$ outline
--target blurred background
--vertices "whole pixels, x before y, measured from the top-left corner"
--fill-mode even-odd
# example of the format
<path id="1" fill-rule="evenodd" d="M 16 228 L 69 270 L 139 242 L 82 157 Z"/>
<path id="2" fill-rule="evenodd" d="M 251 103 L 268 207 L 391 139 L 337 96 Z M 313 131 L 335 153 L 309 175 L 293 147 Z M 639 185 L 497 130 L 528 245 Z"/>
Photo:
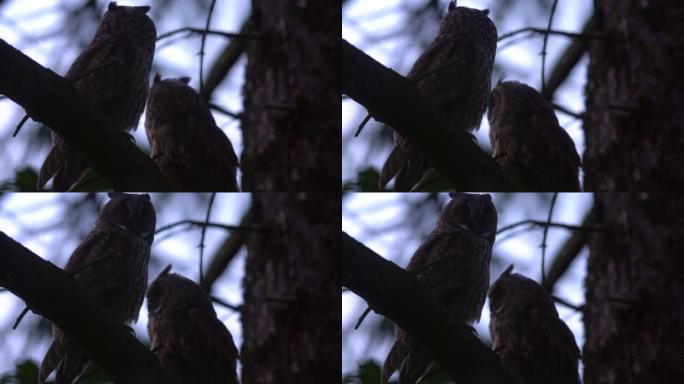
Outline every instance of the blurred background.
<path id="1" fill-rule="evenodd" d="M 343 196 L 342 217 L 342 230 L 383 257 L 402 267 L 406 266 L 414 252 L 431 231 L 442 208 L 450 199 L 449 194 L 398 193 L 348 193 Z M 543 232 L 543 226 L 527 224 L 508 229 L 503 227 L 527 220 L 547 221 L 553 194 L 516 193 L 512 194 L 492 194 L 492 199 L 497 209 L 499 230 L 506 229 L 497 235 L 493 250 L 490 271 L 490 283 L 494 282 L 509 265 L 514 264 L 514 271 L 540 282 Z M 358 329 L 353 329 L 367 306 L 366 302 L 348 290 L 342 290 L 342 374 L 347 383 L 378 382 L 379 370 L 394 340 L 394 325 L 391 321 L 371 311 Z M 553 295 L 574 306 L 581 306 L 584 302 L 584 286 L 588 248 L 583 246 L 570 265 L 553 287 Z M 552 222 L 579 226 L 593 205 L 592 194 L 558 194 L 553 211 Z M 565 228 L 549 227 L 546 242 L 546 275 L 574 232 Z M 580 312 L 557 302 L 556 306 L 560 316 L 572 330 L 580 350 L 584 342 L 583 320 Z M 479 338 L 487 344 L 491 344 L 489 332 L 489 302 L 487 301 L 482 312 L 481 320 L 475 327 Z"/>
<path id="2" fill-rule="evenodd" d="M 60 267 L 64 267 L 71 253 L 91 229 L 101 206 L 109 200 L 106 194 L 30 194 L 26 193 L 12 194 L 0 194 L 0 230 L 38 255 Z M 51 325 L 48 321 L 30 312 L 25 316 L 16 330 L 12 330 L 13 324 L 25 306 L 24 302 L 6 290 L 0 290 L 0 382 L 15 382 L 1 380 L 4 376 L 12 374 L 20 363 L 30 361 L 22 369 L 33 370 L 33 364 L 39 365 L 52 339 Z M 201 226 L 179 225 L 156 234 L 149 263 L 149 282 L 153 281 L 165 266 L 172 263 L 174 272 L 181 274 L 195 281 L 199 281 L 199 246 L 201 239 Z M 156 210 L 158 229 L 185 219 L 204 222 L 211 194 L 150 194 Z M 242 283 L 246 250 L 243 246 L 212 286 L 212 295 L 231 305 L 242 305 Z M 238 225 L 251 204 L 251 194 L 216 194 L 211 213 L 211 222 Z M 205 271 L 231 232 L 225 229 L 208 227 L 205 234 L 204 267 Z M 242 343 L 242 331 L 239 313 L 222 305 L 214 303 L 217 314 L 231 332 L 238 349 Z M 146 301 L 142 307 L 138 321 L 133 327 L 136 337 L 148 345 Z"/>
<path id="3" fill-rule="evenodd" d="M 91 40 L 102 16 L 106 10 L 110 0 L 54 0 L 34 1 L 0 0 L 0 37 L 35 61 L 63 76 L 73 61 Z M 24 115 L 23 109 L 10 100 L 0 96 L 0 162 L 0 189 L 16 189 L 14 182 L 22 183 L 38 170 L 51 145 L 50 130 L 30 120 L 13 139 L 12 134 Z M 157 71 L 163 78 L 186 76 L 192 77 L 190 85 L 199 90 L 199 58 L 201 35 L 185 32 L 157 41 L 150 82 Z M 117 2 L 118 5 L 148 5 L 152 8 L 148 14 L 155 23 L 158 35 L 185 27 L 204 28 L 211 0 L 130 0 Z M 230 112 L 237 113 L 242 111 L 242 89 L 246 59 L 243 54 L 230 68 L 211 96 L 211 102 Z M 211 22 L 211 29 L 227 32 L 239 32 L 251 11 L 250 0 L 225 0 L 216 2 Z M 223 36 L 207 35 L 204 62 L 204 84 L 220 56 L 232 41 Z M 214 110 L 213 114 L 217 124 L 229 137 L 238 156 L 243 149 L 239 120 Z M 144 133 L 144 112 L 134 136 L 137 145 L 144 151 L 149 152 L 149 144 Z"/>
<path id="4" fill-rule="evenodd" d="M 375 1 L 348 0 L 343 4 L 342 37 L 381 63 L 403 75 L 407 74 L 414 62 L 434 38 L 448 6 L 448 0 L 395 0 Z M 377 174 L 393 146 L 392 129 L 380 129 L 383 125 L 371 119 L 358 138 L 353 136 L 368 111 L 351 99 L 345 98 L 342 102 L 343 167 L 342 172 L 343 185 L 346 189 L 360 191 L 377 190 Z M 522 33 L 498 42 L 492 78 L 492 87 L 505 74 L 507 79 L 524 82 L 540 91 L 543 35 L 536 33 Z M 509 32 L 527 27 L 546 29 L 553 1 L 545 0 L 457 0 L 458 6 L 490 10 L 489 17 L 494 21 L 500 37 Z M 585 54 L 553 96 L 554 102 L 575 114 L 584 111 L 584 90 L 588 60 Z M 552 29 L 579 33 L 591 15 L 593 4 L 591 0 L 559 1 L 554 16 Z M 545 77 L 547 82 L 557 62 L 573 41 L 565 36 L 549 35 L 547 44 L 546 71 Z M 570 134 L 581 157 L 584 151 L 584 138 L 581 121 L 575 116 L 555 110 L 560 124 Z M 476 137 L 480 147 L 491 153 L 491 147 L 488 135 L 489 126 L 485 115 Z"/>

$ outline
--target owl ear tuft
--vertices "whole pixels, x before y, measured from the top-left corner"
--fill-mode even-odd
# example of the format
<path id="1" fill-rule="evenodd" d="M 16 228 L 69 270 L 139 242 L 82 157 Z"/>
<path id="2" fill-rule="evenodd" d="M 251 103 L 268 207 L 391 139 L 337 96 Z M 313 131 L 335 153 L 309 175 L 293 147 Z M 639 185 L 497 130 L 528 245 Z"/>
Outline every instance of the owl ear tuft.
<path id="1" fill-rule="evenodd" d="M 512 264 L 501 274 L 502 278 L 504 276 L 509 276 L 511 273 L 514 267 L 514 265 Z"/>
<path id="2" fill-rule="evenodd" d="M 140 196 L 147 201 L 150 201 L 150 197 L 149 193 L 143 193 L 145 194 L 141 194 Z"/>
<path id="3" fill-rule="evenodd" d="M 108 195 L 108 197 L 112 198 L 116 197 L 119 197 L 125 195 L 125 193 L 117 192 L 109 192 Z"/>
<path id="4" fill-rule="evenodd" d="M 149 7 L 151 6 L 137 6 L 135 7 L 136 11 L 137 11 L 142 14 L 147 14 L 151 8 Z"/>
<path id="5" fill-rule="evenodd" d="M 484 15 L 485 16 L 487 16 L 489 13 L 489 9 L 485 9 L 481 11 Z"/>
<path id="6" fill-rule="evenodd" d="M 186 84 L 190 84 L 189 83 L 191 79 L 191 77 L 185 76 L 184 77 L 180 77 L 179 80 L 184 83 Z"/>
<path id="7" fill-rule="evenodd" d="M 456 8 L 457 6 L 457 1 L 455 0 L 453 0 L 449 3 L 448 10 L 450 12 Z"/>
<path id="8" fill-rule="evenodd" d="M 155 84 L 159 84 L 157 83 L 161 82 L 161 75 L 157 72 L 154 77 L 153 82 Z"/>
<path id="9" fill-rule="evenodd" d="M 165 267 L 159 275 L 161 278 L 161 276 L 165 276 L 169 275 L 169 271 L 170 272 L 172 268 L 172 264 L 169 264 L 169 265 Z"/>
<path id="10" fill-rule="evenodd" d="M 118 7 L 117 3 L 115 2 L 117 1 L 113 1 L 109 3 L 108 7 L 108 11 L 112 11 Z"/>

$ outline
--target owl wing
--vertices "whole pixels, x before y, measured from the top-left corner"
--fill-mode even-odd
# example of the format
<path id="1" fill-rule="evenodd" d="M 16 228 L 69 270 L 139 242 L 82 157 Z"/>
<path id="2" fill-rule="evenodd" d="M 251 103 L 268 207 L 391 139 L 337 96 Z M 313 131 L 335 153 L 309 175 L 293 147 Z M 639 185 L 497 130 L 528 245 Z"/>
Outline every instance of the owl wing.
<path id="1" fill-rule="evenodd" d="M 577 152 L 573 141 L 569 135 L 559 124 L 554 112 L 552 110 L 548 113 L 532 115 L 531 123 L 534 129 L 538 134 L 543 142 L 541 145 L 552 154 L 552 161 L 556 161 L 563 172 L 554 172 L 556 175 L 549 175 L 557 179 L 557 184 L 567 191 L 579 191 L 578 170 L 581 164 L 581 160 Z"/>
<path id="2" fill-rule="evenodd" d="M 238 162 L 237 156 L 229 139 L 218 127 L 209 113 L 210 116 L 190 117 L 188 121 L 189 129 L 194 132 L 195 139 L 204 151 L 202 155 L 208 163 L 209 171 L 214 172 L 209 180 L 203 181 L 210 184 L 210 190 L 233 191 L 238 191 L 236 177 Z"/>

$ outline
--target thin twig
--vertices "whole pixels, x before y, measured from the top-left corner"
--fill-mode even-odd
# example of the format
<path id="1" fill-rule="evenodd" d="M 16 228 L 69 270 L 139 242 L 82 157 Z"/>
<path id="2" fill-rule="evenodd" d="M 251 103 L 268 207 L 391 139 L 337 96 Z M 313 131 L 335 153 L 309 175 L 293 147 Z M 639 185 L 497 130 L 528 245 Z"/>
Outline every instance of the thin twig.
<path id="1" fill-rule="evenodd" d="M 18 124 L 12 136 L 12 137 L 16 137 L 20 130 L 24 125 L 25 124 L 29 117 L 28 113 L 27 115 L 26 113 L 24 116 Z"/>
<path id="2" fill-rule="evenodd" d="M 545 226 L 562 228 L 570 230 L 587 231 L 598 231 L 602 228 L 594 226 L 590 226 L 574 225 L 561 223 L 541 221 L 535 220 L 524 220 L 503 227 L 497 230 L 496 235 L 524 225 L 539 226 Z"/>
<path id="3" fill-rule="evenodd" d="M 228 225 L 229 224 L 211 223 L 213 222 L 206 223 L 202 221 L 190 220 L 183 220 L 160 227 L 154 233 L 157 234 L 182 225 L 195 226 L 201 227 L 203 226 L 210 227 L 219 228 L 231 231 L 236 230 L 248 231 L 252 231 L 256 232 L 261 231 L 261 228 L 248 226 Z"/>
<path id="4" fill-rule="evenodd" d="M 212 0 L 209 10 L 204 31 L 202 34 L 200 51 L 199 55 L 200 57 L 199 82 L 200 94 L 204 94 L 204 65 L 203 67 L 204 60 L 206 39 L 207 35 L 207 31 L 209 31 L 210 23 L 215 5 L 217 0 Z"/>
<path id="5" fill-rule="evenodd" d="M 359 126 L 354 136 L 354 137 L 358 137 L 362 130 L 368 122 L 370 120 L 371 116 L 370 114 L 367 114 Z"/>
<path id="6" fill-rule="evenodd" d="M 533 33 L 543 34 L 548 33 L 548 34 L 564 36 L 570 38 L 579 38 L 598 39 L 601 37 L 596 34 L 590 34 L 570 32 L 565 31 L 553 30 L 547 30 L 542 28 L 530 27 L 527 27 L 505 33 L 498 37 L 497 41 L 501 41 L 515 36 L 524 33 L 528 33 L 535 34 Z"/>
<path id="7" fill-rule="evenodd" d="M 573 117 L 577 119 L 583 119 L 584 115 L 584 112 L 580 113 L 578 113 L 574 112 L 563 106 L 556 103 L 551 103 L 554 109 L 555 109 L 563 113 Z"/>
<path id="8" fill-rule="evenodd" d="M 545 82 L 545 70 L 546 54 L 546 50 L 548 39 L 550 33 L 554 15 L 557 6 L 558 0 L 554 0 L 551 10 L 551 13 L 549 18 L 548 25 L 544 34 L 543 46 L 541 55 L 542 55 L 541 80 L 541 85 L 542 93 L 544 93 L 546 85 Z"/>
<path id="9" fill-rule="evenodd" d="M 159 41 L 166 38 L 182 33 L 187 32 L 190 34 L 195 33 L 197 34 L 222 36 L 228 38 L 257 39 L 261 37 L 257 34 L 251 33 L 237 33 L 221 31 L 211 30 L 207 30 L 200 28 L 186 27 L 181 28 L 164 33 L 158 36 L 156 40 Z"/>
<path id="10" fill-rule="evenodd" d="M 577 306 L 557 296 L 553 295 L 551 295 L 552 299 L 556 302 L 567 307 L 572 309 L 578 312 L 583 312 L 584 310 L 584 305 Z"/>
<path id="11" fill-rule="evenodd" d="M 215 296 L 211 295 L 210 294 L 210 299 L 214 302 L 215 302 L 225 307 L 240 313 L 242 306 L 243 305 L 234 305 L 227 302 Z"/>
<path id="12" fill-rule="evenodd" d="M 215 192 L 211 194 L 207 210 L 204 224 L 202 227 L 200 244 L 199 245 L 200 250 L 199 265 L 199 278 L 200 286 L 204 285 L 203 265 L 204 251 L 205 246 L 204 244 L 206 229 L 208 225 L 213 204 L 215 199 L 216 194 Z"/>
<path id="13" fill-rule="evenodd" d="M 554 207 L 557 199 L 558 194 L 557 192 L 553 194 L 549 209 L 548 217 L 547 219 L 547 223 L 544 227 L 543 236 L 541 246 L 542 251 L 541 264 L 541 282 L 544 286 L 545 278 L 545 258 L 546 246 L 547 248 L 546 242 L 548 231 L 550 224 L 553 212 Z"/>
<path id="14" fill-rule="evenodd" d="M 210 108 L 233 118 L 240 120 L 242 119 L 242 113 L 238 113 L 232 112 L 224 108 L 212 103 L 208 103 Z"/>

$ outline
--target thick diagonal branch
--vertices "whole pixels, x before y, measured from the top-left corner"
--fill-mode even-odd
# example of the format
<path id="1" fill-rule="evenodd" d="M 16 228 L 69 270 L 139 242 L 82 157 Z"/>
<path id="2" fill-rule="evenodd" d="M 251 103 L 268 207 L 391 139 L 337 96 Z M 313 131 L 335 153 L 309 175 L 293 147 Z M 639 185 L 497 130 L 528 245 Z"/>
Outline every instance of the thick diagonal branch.
<path id="1" fill-rule="evenodd" d="M 493 352 L 473 334 L 470 328 L 463 324 L 451 324 L 445 313 L 434 304 L 424 293 L 414 278 L 406 271 L 381 257 L 347 234 L 342 232 L 342 284 L 367 301 L 369 305 L 374 311 L 391 319 L 399 326 L 423 344 L 430 352 L 435 361 L 451 373 L 456 382 L 510 384 L 515 383 Z"/>
<path id="2" fill-rule="evenodd" d="M 110 320 L 97 305 L 83 295 L 73 278 L 49 262 L 44 260 L 0 231 L 0 285 L 22 299 L 33 312 L 47 318 L 66 333 L 87 351 L 91 359 L 108 372 L 115 383 L 172 383 L 155 356 L 132 335 L 129 329 Z"/>
<path id="3" fill-rule="evenodd" d="M 408 80 L 392 70 L 385 67 L 343 39 L 343 52 L 342 93 L 347 95 L 365 107 L 374 118 L 391 126 L 405 138 L 421 150 L 438 170 L 450 180 L 455 189 L 467 191 L 481 190 L 494 191 L 510 191 L 514 188 L 508 181 L 495 161 L 488 155 L 465 133 L 456 137 L 450 133 L 444 120 L 435 112 L 423 103 L 415 86 Z"/>
<path id="4" fill-rule="evenodd" d="M 65 79 L 41 65 L 0 39 L 0 93 L 5 95 L 24 108 L 31 118 L 48 126 L 75 147 L 103 177 L 109 181 L 115 190 L 128 191 L 169 191 L 171 188 L 152 160 L 132 143 L 128 135 L 119 130 L 111 131 L 97 128 L 101 125 L 101 118 L 84 103 L 73 88 Z"/>

